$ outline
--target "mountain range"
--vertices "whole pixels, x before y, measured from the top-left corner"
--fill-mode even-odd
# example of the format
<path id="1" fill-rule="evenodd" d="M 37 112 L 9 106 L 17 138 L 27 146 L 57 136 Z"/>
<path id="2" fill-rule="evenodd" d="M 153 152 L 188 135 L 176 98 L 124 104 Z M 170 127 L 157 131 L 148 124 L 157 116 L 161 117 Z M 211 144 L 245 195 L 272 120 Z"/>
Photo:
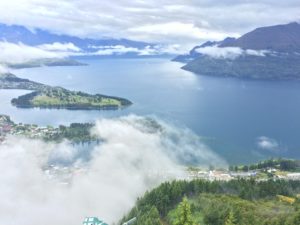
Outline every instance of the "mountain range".
<path id="1" fill-rule="evenodd" d="M 0 40 L 13 43 L 22 43 L 31 46 L 36 46 L 46 44 L 51 44 L 56 42 L 61 43 L 71 43 L 83 50 L 90 52 L 95 51 L 95 46 L 112 46 L 121 45 L 125 47 L 132 47 L 140 49 L 150 45 L 151 47 L 151 44 L 143 42 L 134 41 L 126 39 L 115 39 L 107 38 L 99 39 L 81 38 L 73 36 L 55 34 L 45 30 L 39 29 L 30 30 L 24 26 L 0 24 Z"/>
<path id="2" fill-rule="evenodd" d="M 63 65 L 67 66 L 80 65 L 80 62 L 74 62 L 74 60 L 90 58 L 112 58 L 118 57 L 126 58 L 167 56 L 168 58 L 170 54 L 165 45 L 160 45 L 139 41 L 135 41 L 127 39 L 101 38 L 83 38 L 75 36 L 59 34 L 56 34 L 49 31 L 37 28 L 35 29 L 30 29 L 24 26 L 16 25 L 9 25 L 0 23 L 0 51 L 4 53 L 0 59 L 0 63 L 10 67 L 16 67 L 20 68 L 25 67 L 33 67 L 45 65 L 50 66 Z M 14 54 L 19 55 L 15 52 L 22 52 L 23 59 L 21 63 L 14 60 L 18 57 L 10 57 Z M 30 49 L 34 51 L 34 52 L 39 54 L 37 58 L 31 55 Z M 50 61 L 55 63 L 48 64 L 49 59 Z M 27 48 L 28 46 L 35 49 L 31 49 Z M 10 58 L 8 63 L 6 58 Z"/>
<path id="3" fill-rule="evenodd" d="M 300 79 L 300 23 L 293 22 L 288 24 L 265 27 L 258 28 L 237 38 L 227 38 L 221 41 L 209 41 L 195 47 L 187 54 L 178 56 L 172 60 L 187 63 L 182 68 L 186 70 L 194 72 L 198 74 L 214 76 L 225 76 L 249 78 L 260 79 Z"/>
<path id="4" fill-rule="evenodd" d="M 52 33 L 46 30 L 38 29 L 30 29 L 24 26 L 16 25 L 9 25 L 0 23 L 0 50 L 2 53 L 0 56 L 0 66 L 15 68 L 20 68 L 46 66 L 70 66 L 85 65 L 77 61 L 77 60 L 89 58 L 110 58 L 121 57 L 125 58 L 138 57 L 147 57 L 168 56 L 169 54 L 162 45 L 158 45 L 139 41 L 135 41 L 127 39 L 100 38 L 82 38 L 74 36 L 58 34 Z"/>

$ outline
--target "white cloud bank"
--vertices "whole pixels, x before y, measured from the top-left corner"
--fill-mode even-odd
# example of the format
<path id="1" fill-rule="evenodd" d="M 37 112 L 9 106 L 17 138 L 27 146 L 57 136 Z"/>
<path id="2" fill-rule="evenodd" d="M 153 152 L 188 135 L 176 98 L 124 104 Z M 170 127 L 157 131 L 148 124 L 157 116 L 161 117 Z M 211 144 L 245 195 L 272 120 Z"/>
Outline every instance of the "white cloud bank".
<path id="1" fill-rule="evenodd" d="M 62 43 L 56 42 L 49 44 L 45 44 L 36 46 L 32 46 L 26 45 L 22 43 L 0 42 L 0 64 L 8 64 L 25 63 L 37 60 L 42 59 L 66 58 L 72 56 L 88 56 L 95 55 L 93 56 L 123 55 L 129 53 L 134 53 L 141 56 L 157 55 L 168 54 L 178 54 L 182 53 L 178 45 L 164 45 L 146 46 L 145 48 L 141 48 L 127 47 L 122 45 L 106 46 L 89 46 L 92 52 L 88 52 L 84 51 L 77 46 L 72 43 Z M 3 68 L 0 72 L 3 71 Z"/>
<path id="2" fill-rule="evenodd" d="M 4 42 L 0 42 L 0 62 L 5 64 L 24 63 L 29 62 L 35 60 L 49 58 L 63 58 L 73 54 L 73 52 L 63 51 L 53 51 L 53 50 L 57 44 L 52 45 L 52 50 L 48 50 L 51 48 L 50 45 L 42 46 L 29 46 L 22 43 L 14 44 L 16 43 Z M 60 47 L 64 45 L 60 44 Z"/>
<path id="3" fill-rule="evenodd" d="M 76 154 L 76 149 L 65 143 L 59 145 L 55 144 L 47 144 L 43 142 L 23 139 L 10 138 L 5 145 L 0 145 L 0 168 L 2 172 L 0 176 L 0 223 L 8 225 L 20 224 L 26 225 L 80 224 L 85 216 L 97 216 L 109 223 L 120 219 L 134 204 L 137 197 L 142 195 L 146 190 L 163 181 L 183 174 L 182 169 L 178 165 L 177 161 L 194 161 L 203 166 L 211 164 L 217 166 L 226 165 L 223 161 L 200 142 L 198 137 L 189 131 L 175 128 L 162 122 L 134 116 L 129 116 L 117 119 L 103 119 L 97 122 L 94 132 L 105 141 L 93 150 L 91 161 L 84 163 L 79 160 L 73 163 L 73 172 L 68 185 L 63 185 L 56 180 L 47 178 L 43 169 L 47 164 L 49 157 L 72 161 Z"/>
<path id="4" fill-rule="evenodd" d="M 9 69 L 5 66 L 0 64 L 0 75 L 3 74 L 10 72 L 9 71 Z"/>
<path id="5" fill-rule="evenodd" d="M 185 52 L 181 50 L 179 45 L 173 44 L 175 45 L 163 45 L 145 46 L 147 47 L 141 49 L 133 47 L 127 47 L 122 45 L 106 46 L 90 46 L 91 49 L 98 49 L 97 51 L 90 53 L 85 53 L 88 55 L 121 55 L 129 53 L 135 53 L 140 56 L 160 55 L 165 54 L 180 54 Z"/>
<path id="6" fill-rule="evenodd" d="M 209 47 L 200 48 L 196 49 L 197 52 L 202 54 L 207 55 L 213 58 L 223 58 L 234 59 L 240 56 L 244 55 L 263 56 L 267 56 L 265 55 L 271 52 L 267 50 L 256 50 L 248 49 L 244 50 L 238 47 L 225 47 L 211 46 L 207 46 Z"/>
<path id="7" fill-rule="evenodd" d="M 63 43 L 55 42 L 51 44 L 45 44 L 37 46 L 39 48 L 47 51 L 51 51 L 66 52 L 71 51 L 76 52 L 80 52 L 81 50 L 80 48 L 76 46 L 72 43 Z"/>
<path id="8" fill-rule="evenodd" d="M 30 28 L 40 28 L 61 34 L 68 34 L 82 37 L 97 38 L 109 37 L 120 38 L 125 38 L 142 41 L 167 44 L 179 44 L 187 50 L 199 43 L 209 40 L 220 40 L 228 36 L 237 36 L 257 27 L 291 22 L 300 20 L 299 10 L 300 6 L 300 0 L 273 1 L 271 0 L 235 1 L 231 0 L 225 1 L 213 0 L 209 1 L 205 0 L 192 0 L 188 1 L 184 0 L 149 0 L 145 1 L 139 0 L 121 0 L 115 1 L 103 0 L 99 1 L 95 0 L 55 0 L 14 0 L 4 1 L 0 1 L 0 22 L 8 24 L 15 24 L 24 25 Z"/>

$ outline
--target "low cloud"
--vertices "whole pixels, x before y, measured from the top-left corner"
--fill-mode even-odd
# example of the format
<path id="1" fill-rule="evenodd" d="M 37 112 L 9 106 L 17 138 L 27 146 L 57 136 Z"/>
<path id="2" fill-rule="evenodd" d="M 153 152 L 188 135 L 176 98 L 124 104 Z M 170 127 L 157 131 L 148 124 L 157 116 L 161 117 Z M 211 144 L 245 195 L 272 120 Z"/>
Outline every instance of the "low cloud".
<path id="1" fill-rule="evenodd" d="M 225 47 L 211 46 L 207 46 L 209 47 L 200 48 L 196 49 L 197 52 L 211 57 L 214 58 L 220 58 L 235 59 L 243 55 L 264 56 L 270 52 L 266 50 L 254 50 L 250 49 L 244 50 L 238 47 Z"/>
<path id="2" fill-rule="evenodd" d="M 80 224 L 85 216 L 97 216 L 109 223 L 115 222 L 123 216 L 134 204 L 137 197 L 142 195 L 148 189 L 153 187 L 166 180 L 185 176 L 180 164 L 190 162 L 203 166 L 207 166 L 211 164 L 218 166 L 222 165 L 226 166 L 225 162 L 202 144 L 197 136 L 190 131 L 177 128 L 158 120 L 134 116 L 129 116 L 116 119 L 103 119 L 98 121 L 93 132 L 104 141 L 94 148 L 91 154 L 91 160 L 85 161 L 76 157 L 79 151 L 66 142 L 59 145 L 24 139 L 10 137 L 5 144 L 0 145 L 0 169 L 6 173 L 1 173 L 0 178 L 1 185 L 0 190 L 0 224 L 12 225 L 16 224 L 31 225 Z M 52 162 L 57 160 L 57 166 L 49 168 L 49 158 Z M 65 161 L 72 164 L 67 168 L 63 168 Z"/>
<path id="3" fill-rule="evenodd" d="M 138 48 L 130 47 L 126 47 L 122 45 L 117 45 L 113 46 L 94 46 L 94 48 L 99 49 L 95 52 L 89 54 L 94 55 L 114 55 L 114 54 L 118 55 L 122 55 L 128 53 L 139 53 L 140 50 Z"/>
<path id="4" fill-rule="evenodd" d="M 268 50 L 259 50 L 248 49 L 244 50 L 244 53 L 248 55 L 259 56 L 267 56 L 265 55 L 272 53 Z"/>
<path id="5" fill-rule="evenodd" d="M 276 140 L 265 136 L 260 136 L 262 137 L 257 138 L 257 146 L 262 149 L 265 150 L 266 150 L 274 152 L 274 151 L 278 151 L 279 145 L 279 144 Z"/>
<path id="6" fill-rule="evenodd" d="M 10 72 L 9 71 L 9 70 L 5 65 L 1 65 L 0 63 L 0 75 L 3 74 Z"/>
<path id="7" fill-rule="evenodd" d="M 80 52 L 81 50 L 80 48 L 76 46 L 72 43 L 65 43 L 55 42 L 51 44 L 45 44 L 37 46 L 39 48 L 48 51 L 67 52 L 70 51 L 76 52 Z"/>
<path id="8" fill-rule="evenodd" d="M 133 131 L 138 131 L 139 134 L 145 134 L 149 137 L 156 137 L 156 142 L 150 142 L 160 147 L 157 149 L 162 149 L 165 154 L 174 161 L 179 164 L 185 164 L 192 165 L 190 164 L 205 166 L 213 165 L 222 167 L 227 164 L 216 154 L 203 144 L 200 137 L 187 128 L 179 128 L 156 118 L 148 118 L 131 115 L 132 116 L 122 117 L 117 120 L 101 120 L 97 125 L 97 132 L 102 138 L 111 140 L 115 139 L 122 142 L 128 141 L 130 143 L 136 142 L 135 135 L 132 135 Z M 116 134 L 116 130 L 119 130 L 120 138 Z M 110 127 L 115 126 L 114 129 Z M 148 146 L 151 143 L 147 143 Z M 124 134 L 128 133 L 128 135 Z"/>
<path id="9" fill-rule="evenodd" d="M 44 49 L 37 47 L 29 46 L 22 43 L 16 43 L 18 44 L 7 42 L 0 42 L 0 62 L 3 63 L 9 64 L 18 63 L 24 63 L 29 62 L 35 60 L 47 58 L 63 58 L 68 56 L 68 53 L 64 52 L 58 52 L 48 51 Z"/>
<path id="10" fill-rule="evenodd" d="M 97 51 L 90 53 L 86 53 L 86 55 L 123 55 L 129 53 L 136 53 L 137 55 L 144 56 L 158 55 L 167 54 L 180 54 L 184 52 L 180 49 L 180 45 L 175 44 L 173 45 L 161 45 L 147 46 L 144 48 L 127 47 L 122 45 L 106 46 L 90 46 L 91 49 L 97 49 Z"/>
<path id="11" fill-rule="evenodd" d="M 63 58 L 67 58 L 71 56 L 100 56 L 123 55 L 129 53 L 133 53 L 140 56 L 160 55 L 165 54 L 177 54 L 182 53 L 179 45 L 161 45 L 147 46 L 144 48 L 127 47 L 122 45 L 106 46 L 91 46 L 88 48 L 92 51 L 84 51 L 77 46 L 72 43 L 63 43 L 55 42 L 51 44 L 45 44 L 36 46 L 32 46 L 26 45 L 22 43 L 0 42 L 0 49 L 1 53 L 0 58 L 0 64 L 9 65 L 9 64 L 24 63 L 42 59 Z"/>

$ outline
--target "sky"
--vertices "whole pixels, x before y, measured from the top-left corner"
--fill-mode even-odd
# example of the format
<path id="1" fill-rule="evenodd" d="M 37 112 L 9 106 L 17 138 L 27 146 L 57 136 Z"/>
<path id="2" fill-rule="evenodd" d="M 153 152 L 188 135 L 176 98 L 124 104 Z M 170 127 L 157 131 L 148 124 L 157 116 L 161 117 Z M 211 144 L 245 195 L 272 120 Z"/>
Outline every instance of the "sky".
<path id="1" fill-rule="evenodd" d="M 232 36 L 237 37 L 246 32 L 260 26 L 272 25 L 300 21 L 300 0 L 294 0 L 277 1 L 271 0 L 228 0 L 224 1 L 216 0 L 116 0 L 83 0 L 11 0 L 7 1 L 1 0 L 0 5 L 0 23 L 24 25 L 30 29 L 39 28 L 45 29 L 56 33 L 73 35 L 81 37 L 101 38 L 106 37 L 123 38 L 154 43 L 178 45 L 185 49 L 208 40 L 220 40 L 228 36 Z"/>

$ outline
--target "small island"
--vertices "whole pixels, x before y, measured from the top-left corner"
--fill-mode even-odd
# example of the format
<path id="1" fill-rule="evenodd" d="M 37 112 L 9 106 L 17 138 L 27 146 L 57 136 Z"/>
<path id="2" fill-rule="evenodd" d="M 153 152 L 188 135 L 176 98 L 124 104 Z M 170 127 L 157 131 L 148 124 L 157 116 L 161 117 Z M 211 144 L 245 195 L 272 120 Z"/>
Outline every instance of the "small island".
<path id="1" fill-rule="evenodd" d="M 82 92 L 72 91 L 59 87 L 52 87 L 50 88 L 46 88 L 40 91 L 37 91 L 12 99 L 12 104 L 17 107 L 24 108 L 30 108 L 34 107 L 43 108 L 49 108 L 81 110 L 104 109 L 116 109 L 133 104 L 128 100 L 121 98 L 103 95 L 97 94 L 93 95 Z"/>
<path id="2" fill-rule="evenodd" d="M 128 106 L 132 104 L 128 99 L 123 98 L 98 94 L 93 95 L 89 94 L 79 91 L 71 91 L 61 87 L 54 87 L 31 81 L 27 79 L 20 78 L 10 73 L 0 74 L 0 89 L 16 89 L 31 90 L 35 91 L 15 98 L 11 101 L 14 106 L 21 108 L 32 108 L 36 107 L 41 108 L 69 109 L 76 110 L 89 110 L 112 109 L 117 109 Z"/>

